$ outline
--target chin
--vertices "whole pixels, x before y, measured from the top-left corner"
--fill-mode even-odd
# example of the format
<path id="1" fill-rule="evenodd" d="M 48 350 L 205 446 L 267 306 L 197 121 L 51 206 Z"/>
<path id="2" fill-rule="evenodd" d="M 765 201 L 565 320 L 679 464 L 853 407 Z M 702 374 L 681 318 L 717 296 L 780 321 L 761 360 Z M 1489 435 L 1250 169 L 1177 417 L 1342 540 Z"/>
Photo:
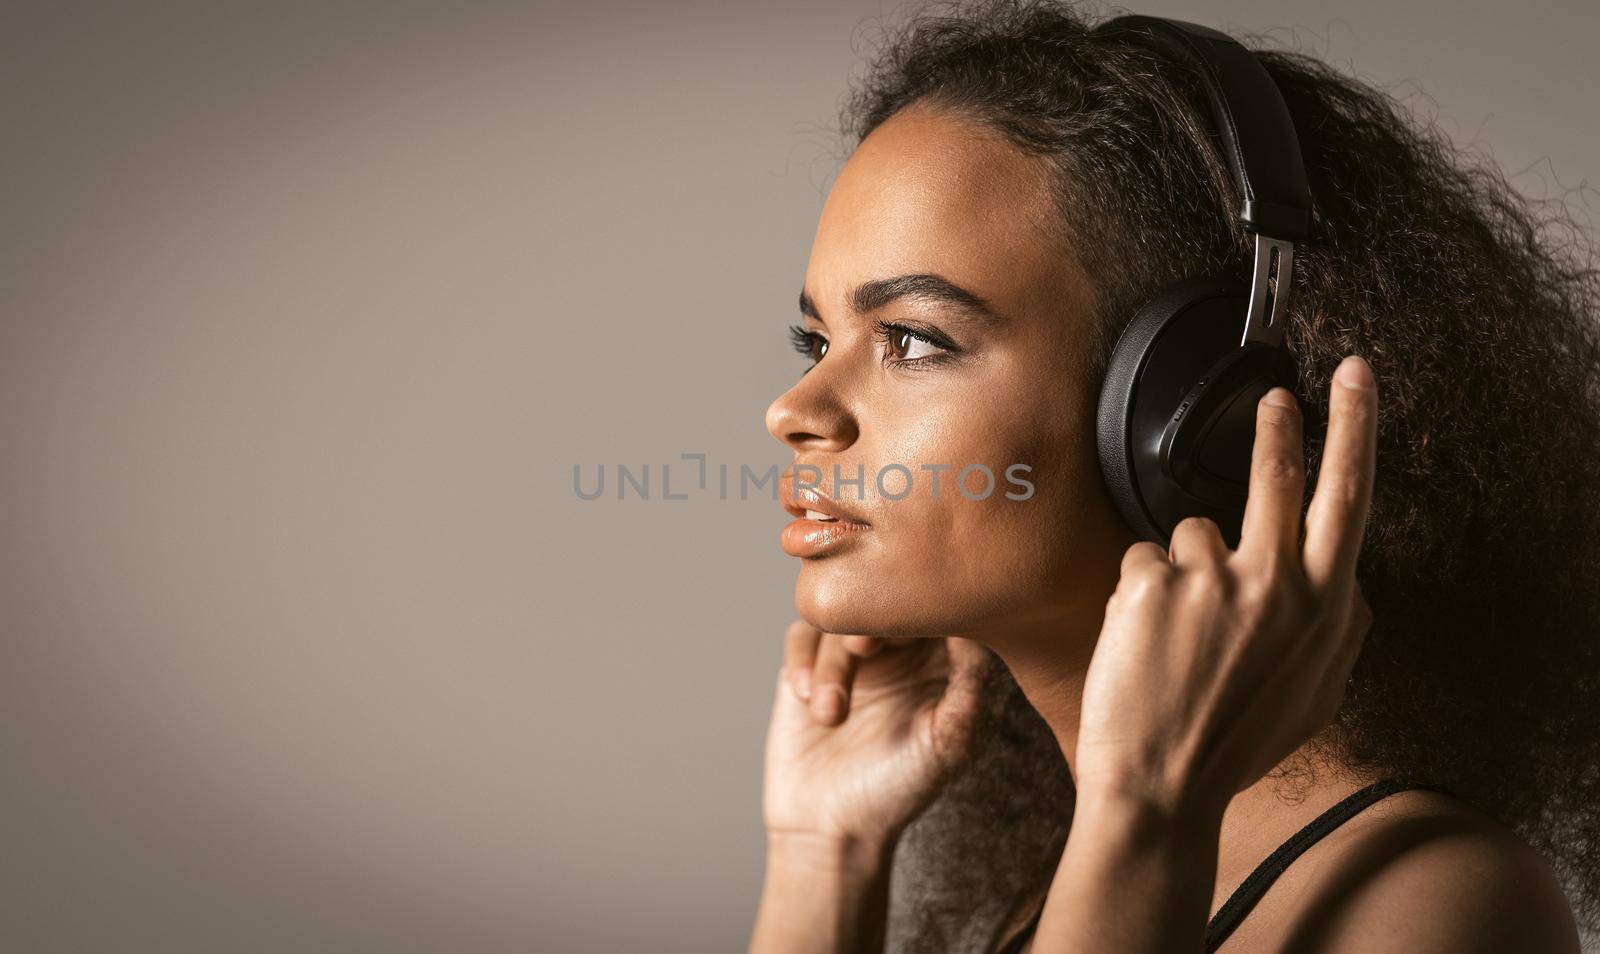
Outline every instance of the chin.
<path id="1" fill-rule="evenodd" d="M 953 606 L 946 600 L 928 600 L 925 594 L 907 587 L 903 578 L 881 580 L 833 556 L 825 559 L 803 561 L 795 589 L 795 610 L 800 618 L 823 632 L 842 635 L 887 636 L 944 635 L 958 631 L 969 622 L 950 612 Z"/>
<path id="2" fill-rule="evenodd" d="M 871 577 L 837 556 L 803 560 L 795 586 L 795 609 L 800 618 L 826 633 L 875 636 L 907 635 L 898 624 L 903 624 L 902 604 L 891 588 L 878 587 Z"/>

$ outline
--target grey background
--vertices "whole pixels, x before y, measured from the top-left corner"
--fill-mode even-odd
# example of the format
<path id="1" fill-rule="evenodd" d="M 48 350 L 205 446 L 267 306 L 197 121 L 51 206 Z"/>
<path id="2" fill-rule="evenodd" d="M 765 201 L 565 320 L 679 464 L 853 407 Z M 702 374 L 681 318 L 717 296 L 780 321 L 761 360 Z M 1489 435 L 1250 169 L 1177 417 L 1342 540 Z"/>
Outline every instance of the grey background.
<path id="1" fill-rule="evenodd" d="M 775 544 L 784 517 L 770 500 L 577 501 L 572 466 L 653 465 L 693 452 L 761 467 L 787 458 L 761 424 L 765 406 L 801 369 L 784 338 L 837 147 L 829 132 L 840 96 L 892 4 L 690 1 L 671 4 L 6 4 L 0 24 L 0 646 L 0 949 L 19 951 L 731 951 L 746 943 L 761 879 L 760 752 L 795 568 Z M 1600 133 L 1593 119 L 1600 4 L 1191 0 L 1138 8 L 1236 30 L 1268 30 L 1387 86 L 1462 142 L 1490 153 L 1531 196 L 1560 196 L 1600 169 Z"/>

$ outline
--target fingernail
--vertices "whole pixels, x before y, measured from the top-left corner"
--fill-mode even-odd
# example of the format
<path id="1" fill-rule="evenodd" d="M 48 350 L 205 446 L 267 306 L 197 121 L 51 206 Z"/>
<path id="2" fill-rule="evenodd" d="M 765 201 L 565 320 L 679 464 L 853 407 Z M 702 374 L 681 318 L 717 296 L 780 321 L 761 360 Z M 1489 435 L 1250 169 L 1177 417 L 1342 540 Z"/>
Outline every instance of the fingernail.
<path id="1" fill-rule="evenodd" d="M 1275 386 L 1268 391 L 1264 398 L 1266 402 L 1275 406 L 1294 408 L 1297 404 L 1291 392 L 1282 386 Z"/>
<path id="2" fill-rule="evenodd" d="M 1345 387 L 1357 390 L 1364 390 L 1373 387 L 1374 381 L 1370 368 L 1361 356 L 1353 355 L 1343 360 L 1336 373 L 1336 379 Z"/>
<path id="3" fill-rule="evenodd" d="M 836 718 L 844 711 L 845 696 L 843 691 L 840 687 L 831 685 L 822 688 L 818 700 L 814 703 L 817 713 L 824 718 L 831 720 Z"/>

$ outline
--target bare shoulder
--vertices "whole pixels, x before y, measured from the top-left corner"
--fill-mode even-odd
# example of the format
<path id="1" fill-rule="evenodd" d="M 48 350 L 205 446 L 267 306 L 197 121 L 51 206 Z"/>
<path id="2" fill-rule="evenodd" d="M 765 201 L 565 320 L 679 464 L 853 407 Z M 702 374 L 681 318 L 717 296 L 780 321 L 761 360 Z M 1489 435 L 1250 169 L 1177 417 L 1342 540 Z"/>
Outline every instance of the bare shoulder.
<path id="1" fill-rule="evenodd" d="M 1269 943 L 1240 948 L 1336 954 L 1409 951 L 1494 952 L 1513 950 L 1545 954 L 1580 954 L 1580 942 L 1573 914 L 1559 879 L 1544 857 L 1499 822 L 1446 794 L 1423 790 L 1397 793 L 1371 805 L 1307 852 L 1299 861 L 1308 862 L 1276 915 Z"/>

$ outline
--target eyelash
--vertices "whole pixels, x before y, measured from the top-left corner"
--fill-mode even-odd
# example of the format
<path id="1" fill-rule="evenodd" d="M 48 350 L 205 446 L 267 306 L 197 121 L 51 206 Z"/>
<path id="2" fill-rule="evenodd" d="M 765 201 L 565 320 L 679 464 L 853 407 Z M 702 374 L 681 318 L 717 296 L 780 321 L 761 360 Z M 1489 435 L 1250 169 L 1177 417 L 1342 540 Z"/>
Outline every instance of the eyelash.
<path id="1" fill-rule="evenodd" d="M 817 353 L 817 348 L 820 343 L 825 355 L 828 342 L 826 338 L 799 325 L 792 325 L 789 329 L 789 335 L 792 345 L 797 352 L 804 356 L 812 359 L 813 365 L 822 358 L 822 354 Z"/>
<path id="2" fill-rule="evenodd" d="M 940 353 L 909 359 L 893 358 L 885 351 L 884 365 L 905 368 L 924 368 L 944 363 L 954 358 L 960 349 L 951 341 L 932 329 L 920 328 L 880 320 L 874 322 L 874 337 L 887 347 L 896 336 L 905 335 L 940 349 Z"/>
<path id="3" fill-rule="evenodd" d="M 906 325 L 881 320 L 874 322 L 874 337 L 887 348 L 896 336 L 904 335 L 941 349 L 941 353 L 909 359 L 894 358 L 885 351 L 883 362 L 886 366 L 913 368 L 923 368 L 942 363 L 954 358 L 961 349 L 942 335 L 929 329 L 914 328 Z M 813 365 L 827 353 L 828 339 L 799 325 L 792 325 L 789 329 L 790 340 L 796 351 L 804 356 L 813 358 Z M 819 344 L 823 353 L 816 354 Z"/>

